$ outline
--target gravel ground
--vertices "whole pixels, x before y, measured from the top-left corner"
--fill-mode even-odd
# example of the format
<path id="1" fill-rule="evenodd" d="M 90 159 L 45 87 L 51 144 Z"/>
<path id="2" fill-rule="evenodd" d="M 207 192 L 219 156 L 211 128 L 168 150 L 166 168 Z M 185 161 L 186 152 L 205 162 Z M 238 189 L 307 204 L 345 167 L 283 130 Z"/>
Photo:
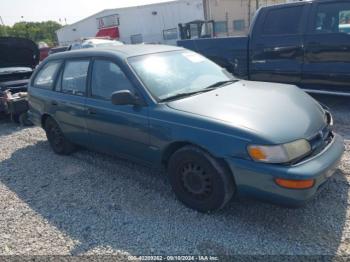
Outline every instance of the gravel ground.
<path id="1" fill-rule="evenodd" d="M 229 254 L 280 254 L 321 255 L 350 254 L 350 216 L 349 212 L 350 154 L 350 105 L 345 99 L 321 97 L 319 99 L 331 107 L 336 119 L 336 130 L 346 138 L 346 152 L 339 169 L 319 196 L 301 209 L 288 209 L 253 200 L 244 199 L 232 201 L 224 210 L 210 215 L 201 214 L 186 208 L 176 200 L 165 178 L 163 173 L 120 159 L 89 151 L 84 150 L 67 157 L 55 155 L 49 147 L 44 132 L 39 128 L 22 128 L 2 120 L 0 127 L 0 255 L 65 255 L 116 254 L 123 256 L 128 254 L 137 255 L 165 254 L 169 255 L 200 254 L 224 255 Z"/>

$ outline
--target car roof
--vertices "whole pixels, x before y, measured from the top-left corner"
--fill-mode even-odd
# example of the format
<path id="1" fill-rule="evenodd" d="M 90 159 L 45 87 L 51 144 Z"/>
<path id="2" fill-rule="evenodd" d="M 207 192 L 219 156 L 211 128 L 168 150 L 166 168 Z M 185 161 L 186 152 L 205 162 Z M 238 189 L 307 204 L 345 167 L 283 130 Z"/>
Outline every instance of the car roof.
<path id="1" fill-rule="evenodd" d="M 174 46 L 160 45 L 138 44 L 134 45 L 121 45 L 115 46 L 99 47 L 87 49 L 81 49 L 74 51 L 69 51 L 61 53 L 55 54 L 49 57 L 50 60 L 55 59 L 59 59 L 74 58 L 91 56 L 102 55 L 106 55 L 117 56 L 122 58 L 126 58 L 136 56 L 151 54 L 164 52 L 185 50 L 183 48 Z"/>
<path id="2" fill-rule="evenodd" d="M 285 3 L 279 3 L 262 7 L 261 8 L 261 9 L 268 10 L 282 7 L 286 6 L 290 7 L 294 6 L 298 6 L 315 3 L 331 3 L 335 1 L 333 0 L 304 0 L 302 1 L 296 1 Z"/>

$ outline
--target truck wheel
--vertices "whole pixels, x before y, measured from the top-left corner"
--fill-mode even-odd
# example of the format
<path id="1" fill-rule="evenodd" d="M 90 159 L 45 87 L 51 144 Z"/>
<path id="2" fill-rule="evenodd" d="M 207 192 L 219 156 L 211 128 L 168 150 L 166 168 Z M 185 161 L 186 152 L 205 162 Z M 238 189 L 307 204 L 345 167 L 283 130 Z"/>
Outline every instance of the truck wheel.
<path id="1" fill-rule="evenodd" d="M 201 212 L 209 212 L 221 209 L 232 197 L 235 191 L 235 187 L 232 175 L 211 156 L 209 154 L 198 148 L 193 146 L 186 146 L 174 153 L 169 160 L 168 169 L 169 179 L 173 190 L 179 200 L 189 207 Z"/>
<path id="2" fill-rule="evenodd" d="M 75 146 L 70 142 L 66 139 L 63 133 L 57 123 L 51 118 L 47 118 L 45 122 L 45 127 L 46 135 L 51 147 L 56 154 L 63 155 L 68 155 L 75 151 Z"/>

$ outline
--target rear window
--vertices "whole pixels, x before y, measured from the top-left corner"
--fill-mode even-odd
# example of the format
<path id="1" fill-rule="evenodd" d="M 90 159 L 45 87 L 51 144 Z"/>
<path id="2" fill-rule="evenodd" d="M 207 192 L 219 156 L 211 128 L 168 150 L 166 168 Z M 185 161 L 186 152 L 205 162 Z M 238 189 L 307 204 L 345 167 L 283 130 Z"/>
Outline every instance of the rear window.
<path id="1" fill-rule="evenodd" d="M 338 4 L 330 3 L 325 4 L 320 4 L 317 10 L 316 17 L 314 17 L 314 26 L 313 31 L 316 33 L 346 33 L 350 33 L 350 3 L 336 3 Z"/>
<path id="2" fill-rule="evenodd" d="M 61 61 L 51 61 L 53 62 L 48 62 L 40 71 L 36 77 L 35 77 L 33 85 L 35 87 L 47 89 L 52 89 L 58 71 L 61 65 Z"/>
<path id="3" fill-rule="evenodd" d="M 263 27 L 263 35 L 290 35 L 299 34 L 301 31 L 303 6 L 296 6 L 294 7 L 274 9 L 268 11 Z"/>

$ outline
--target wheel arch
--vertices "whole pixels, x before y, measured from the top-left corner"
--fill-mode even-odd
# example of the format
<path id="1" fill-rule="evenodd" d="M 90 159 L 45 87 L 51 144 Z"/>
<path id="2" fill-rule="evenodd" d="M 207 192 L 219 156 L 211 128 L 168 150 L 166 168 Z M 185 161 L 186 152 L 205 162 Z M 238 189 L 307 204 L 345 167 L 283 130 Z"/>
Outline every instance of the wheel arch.
<path id="1" fill-rule="evenodd" d="M 175 141 L 177 142 L 173 142 L 167 145 L 163 151 L 162 149 L 161 160 L 161 164 L 165 167 L 167 167 L 168 162 L 171 156 L 178 150 L 186 146 L 196 146 L 196 145 L 190 142 L 186 141 Z"/>
<path id="2" fill-rule="evenodd" d="M 44 130 L 45 128 L 45 123 L 48 118 L 52 118 L 52 116 L 46 113 L 44 113 L 41 117 L 41 126 Z"/>
<path id="3" fill-rule="evenodd" d="M 166 168 L 168 164 L 169 160 L 174 153 L 180 149 L 186 146 L 192 146 L 197 148 L 203 151 L 208 154 L 216 160 L 217 160 L 220 165 L 224 168 L 226 172 L 228 172 L 232 174 L 232 178 L 234 179 L 233 173 L 225 159 L 223 158 L 218 157 L 213 154 L 207 149 L 202 146 L 199 145 L 189 141 L 175 141 L 177 142 L 173 142 L 166 146 L 166 147 L 163 151 L 161 157 L 161 162 L 162 166 Z"/>

